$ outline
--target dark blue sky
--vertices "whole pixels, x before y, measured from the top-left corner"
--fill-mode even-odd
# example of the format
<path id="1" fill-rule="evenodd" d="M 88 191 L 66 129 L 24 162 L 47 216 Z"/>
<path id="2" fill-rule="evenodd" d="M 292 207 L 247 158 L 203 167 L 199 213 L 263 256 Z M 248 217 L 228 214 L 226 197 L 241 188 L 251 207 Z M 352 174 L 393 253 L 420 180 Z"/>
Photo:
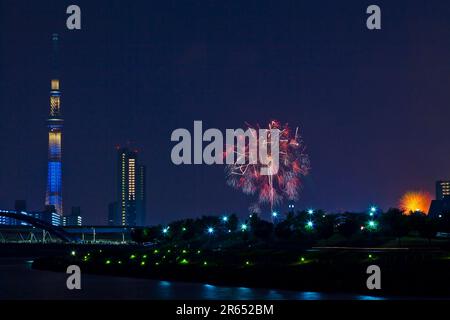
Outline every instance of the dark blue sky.
<path id="1" fill-rule="evenodd" d="M 433 190 L 435 179 L 450 178 L 450 143 L 449 138 L 450 98 L 450 1 L 337 1 L 333 0 L 289 1 L 51 1 L 0 0 L 0 208 L 12 208 L 15 199 L 26 199 L 30 209 L 41 209 L 44 203 L 46 178 L 47 136 L 45 122 L 48 111 L 50 75 L 51 33 L 58 32 L 61 36 L 61 62 L 62 108 L 65 119 L 63 147 L 64 202 L 66 212 L 74 205 L 81 206 L 86 223 L 101 224 L 106 222 L 108 202 L 114 199 L 115 145 L 133 141 L 141 151 L 141 158 L 148 168 L 148 219 L 150 223 L 166 222 L 175 218 L 236 211 L 243 215 L 253 200 L 226 185 L 223 166 L 174 166 L 170 160 L 170 133 L 177 128 L 192 128 L 194 120 L 203 120 L 205 127 L 228 128 L 242 127 L 244 122 L 265 123 L 273 118 L 300 127 L 311 159 L 312 172 L 305 180 L 298 207 L 311 206 L 332 210 L 363 210 L 372 202 L 384 207 L 394 206 L 403 192 L 410 189 Z M 66 7 L 74 2 L 82 8 L 82 31 L 65 30 Z M 366 6 L 376 3 L 382 8 L 382 30 L 373 32 L 365 28 Z"/>

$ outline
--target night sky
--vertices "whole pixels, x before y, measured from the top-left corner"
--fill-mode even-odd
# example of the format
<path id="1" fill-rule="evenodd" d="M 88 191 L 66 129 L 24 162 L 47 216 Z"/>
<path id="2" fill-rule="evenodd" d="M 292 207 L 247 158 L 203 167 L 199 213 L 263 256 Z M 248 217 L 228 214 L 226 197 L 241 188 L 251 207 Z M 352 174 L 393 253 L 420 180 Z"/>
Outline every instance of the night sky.
<path id="1" fill-rule="evenodd" d="M 115 146 L 129 142 L 140 150 L 140 159 L 148 168 L 147 186 L 148 222 L 154 224 L 185 217 L 236 212 L 243 216 L 254 199 L 226 186 L 223 166 L 174 166 L 170 159 L 172 131 L 177 128 L 193 129 L 193 120 L 202 120 L 205 128 L 241 128 L 246 122 L 264 124 L 273 118 L 300 127 L 311 159 L 312 171 L 304 180 L 298 208 L 313 207 L 332 211 L 365 210 L 371 203 L 386 208 L 394 206 L 405 191 L 418 189 L 433 192 L 435 180 L 450 178 L 450 1 L 440 1 L 322 1 L 202 1 L 60 1 L 0 0 L 0 209 L 13 209 L 15 199 L 26 199 L 30 210 L 44 207 L 47 167 L 47 118 L 50 84 L 51 33 L 60 33 L 62 108 L 65 120 L 63 144 L 63 183 L 65 212 L 72 206 L 81 206 L 85 224 L 106 224 L 108 203 L 114 200 Z M 82 9 L 82 31 L 66 30 L 66 6 L 76 3 Z M 382 9 L 382 31 L 369 31 L 366 27 L 366 7 L 377 3 Z"/>

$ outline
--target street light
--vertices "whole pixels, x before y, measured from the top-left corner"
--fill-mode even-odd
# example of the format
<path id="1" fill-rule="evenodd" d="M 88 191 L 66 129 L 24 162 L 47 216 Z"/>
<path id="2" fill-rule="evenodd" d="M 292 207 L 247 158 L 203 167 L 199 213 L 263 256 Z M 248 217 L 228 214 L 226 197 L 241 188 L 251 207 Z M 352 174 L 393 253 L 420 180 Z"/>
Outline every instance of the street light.
<path id="1" fill-rule="evenodd" d="M 368 228 L 367 229 L 374 231 L 377 227 L 377 222 L 373 220 L 369 220 L 371 221 L 368 221 L 367 226 Z"/>

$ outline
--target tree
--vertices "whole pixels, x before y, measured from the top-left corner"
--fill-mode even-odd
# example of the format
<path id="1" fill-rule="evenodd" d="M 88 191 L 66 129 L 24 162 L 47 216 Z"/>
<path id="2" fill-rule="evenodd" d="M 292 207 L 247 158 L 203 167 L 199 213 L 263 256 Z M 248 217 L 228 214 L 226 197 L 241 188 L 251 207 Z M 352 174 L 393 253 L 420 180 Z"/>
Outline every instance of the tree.
<path id="1" fill-rule="evenodd" d="M 269 240 L 272 234 L 273 230 L 273 224 L 269 222 L 262 220 L 260 220 L 252 224 L 252 229 L 251 229 L 255 237 L 260 239 L 263 240 Z"/>
<path id="2" fill-rule="evenodd" d="M 148 242 L 153 242 L 157 240 L 159 236 L 158 230 L 159 232 L 160 228 L 161 227 L 153 226 L 155 227 L 141 228 L 133 228 L 130 235 L 132 240 L 138 244 L 142 244 Z"/>
<path id="3" fill-rule="evenodd" d="M 407 215 L 408 225 L 410 230 L 413 231 L 420 231 L 418 230 L 422 227 L 420 226 L 425 223 L 426 217 L 423 213 L 415 212 L 408 216 Z"/>
<path id="4" fill-rule="evenodd" d="M 257 213 L 253 213 L 250 217 L 249 222 L 251 227 L 252 227 L 253 229 L 254 225 L 258 224 L 261 220 L 258 215 Z"/>
<path id="5" fill-rule="evenodd" d="M 326 239 L 330 238 L 333 234 L 334 233 L 335 217 L 332 215 L 326 215 L 326 216 L 319 219 L 317 226 L 317 234 L 320 240 L 321 239 Z"/>
<path id="6" fill-rule="evenodd" d="M 403 215 L 403 211 L 395 208 L 394 209 L 390 209 L 380 217 L 381 227 L 385 235 L 392 236 L 397 238 L 400 245 L 401 238 L 409 234 L 410 228 L 408 224 L 408 220 L 407 216 Z"/>
<path id="7" fill-rule="evenodd" d="M 286 221 L 283 221 L 275 225 L 275 234 L 277 238 L 281 239 L 286 240 L 291 238 L 293 234 L 290 223 Z"/>
<path id="8" fill-rule="evenodd" d="M 420 236 L 425 238 L 428 239 L 429 244 L 431 244 L 431 239 L 435 237 L 438 230 L 438 225 L 436 221 L 436 220 L 427 217 L 423 219 L 422 224 L 421 222 L 418 226 L 417 232 L 418 231 Z"/>
<path id="9" fill-rule="evenodd" d="M 169 224 L 169 230 L 171 231 L 170 234 L 167 235 L 167 237 L 173 240 L 178 240 L 182 238 L 183 236 L 183 228 L 186 228 L 186 225 L 185 220 L 178 220 Z"/>
<path id="10" fill-rule="evenodd" d="M 293 211 L 291 211 L 287 213 L 285 221 L 286 220 L 288 222 L 293 223 L 295 219 L 295 215 Z"/>
<path id="11" fill-rule="evenodd" d="M 228 219 L 228 227 L 232 232 L 236 231 L 238 224 L 238 219 L 237 215 L 233 213 L 233 214 L 230 215 Z"/>
<path id="12" fill-rule="evenodd" d="M 352 217 L 347 217 L 338 227 L 338 232 L 346 238 L 351 238 L 358 231 L 359 227 L 359 225 L 357 221 Z"/>
<path id="13" fill-rule="evenodd" d="M 195 237 L 196 233 L 195 227 L 195 223 L 193 219 L 188 219 L 184 221 L 184 222 L 181 226 L 181 232 L 180 230 L 181 236 L 181 238 L 184 240 L 191 240 Z"/>

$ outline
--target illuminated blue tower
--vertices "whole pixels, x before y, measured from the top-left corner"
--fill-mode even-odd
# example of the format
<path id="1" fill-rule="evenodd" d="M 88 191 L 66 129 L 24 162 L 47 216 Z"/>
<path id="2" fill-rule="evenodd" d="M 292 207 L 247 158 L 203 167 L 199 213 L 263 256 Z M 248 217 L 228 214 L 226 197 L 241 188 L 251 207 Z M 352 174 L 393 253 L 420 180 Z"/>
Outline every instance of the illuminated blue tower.
<path id="1" fill-rule="evenodd" d="M 57 60 L 58 56 L 58 34 L 52 34 L 53 50 L 53 62 L 50 97 L 50 109 L 47 123 L 48 127 L 48 137 L 49 141 L 48 150 L 48 170 L 46 196 L 45 206 L 53 206 L 59 215 L 63 215 L 62 184 L 62 137 L 63 121 L 60 106 L 60 99 L 61 95 L 58 71 L 58 64 Z"/>

